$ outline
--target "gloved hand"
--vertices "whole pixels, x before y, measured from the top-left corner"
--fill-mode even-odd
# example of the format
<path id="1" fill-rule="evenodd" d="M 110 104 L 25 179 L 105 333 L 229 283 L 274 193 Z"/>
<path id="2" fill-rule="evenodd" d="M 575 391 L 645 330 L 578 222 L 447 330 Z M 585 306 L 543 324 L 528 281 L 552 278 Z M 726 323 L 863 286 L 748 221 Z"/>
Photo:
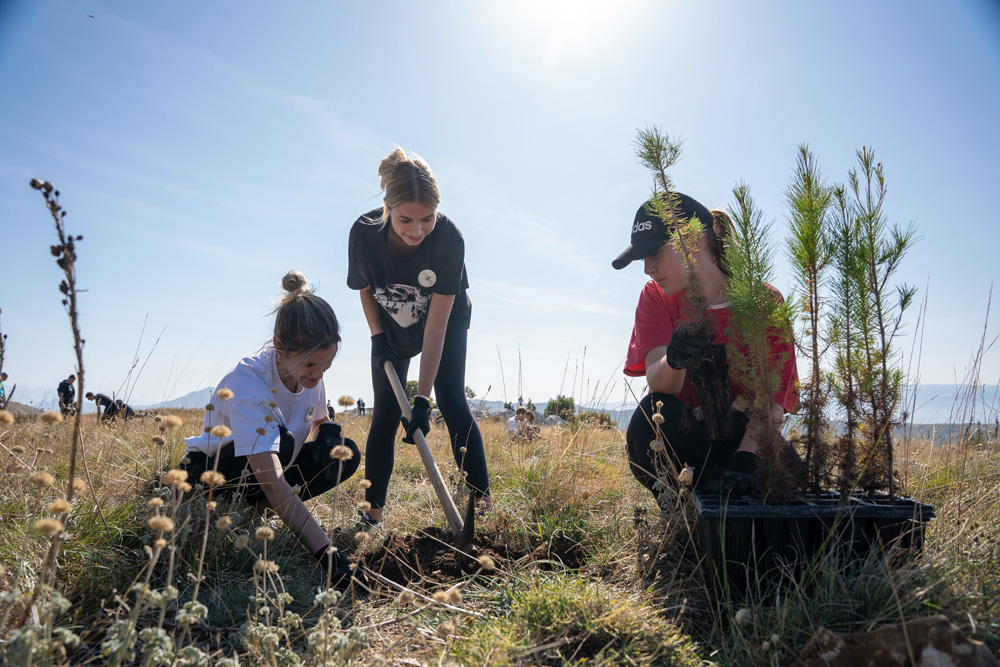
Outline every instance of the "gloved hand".
<path id="1" fill-rule="evenodd" d="M 411 413 L 411 418 L 402 417 L 401 421 L 407 432 L 401 441 L 408 444 L 415 444 L 414 433 L 418 428 L 425 436 L 429 433 L 430 427 L 430 405 L 429 400 L 425 397 L 419 395 L 414 398 Z"/>
<path id="2" fill-rule="evenodd" d="M 713 480 L 705 485 L 705 490 L 725 496 L 743 496 L 752 495 L 757 492 L 756 481 L 757 455 L 747 451 L 737 451 L 733 456 L 727 468 L 718 479 Z"/>
<path id="3" fill-rule="evenodd" d="M 372 346 L 371 361 L 373 368 L 379 373 L 385 373 L 384 365 L 386 361 L 391 361 L 394 365 L 397 360 L 391 350 L 387 336 L 383 331 L 371 337 Z"/>
<path id="4" fill-rule="evenodd" d="M 328 421 L 321 424 L 317 430 L 314 442 L 322 445 L 328 450 L 341 443 L 342 437 L 340 424 L 332 421 Z M 307 441 L 306 445 L 311 444 Z"/>
<path id="5" fill-rule="evenodd" d="M 327 569 L 329 571 L 331 586 L 335 588 L 352 594 L 358 597 L 364 597 L 367 593 L 368 580 L 362 570 L 351 563 L 339 550 L 331 551 L 331 545 L 326 545 L 313 555 L 319 562 L 323 570 L 325 583 Z"/>
<path id="6" fill-rule="evenodd" d="M 667 348 L 666 358 L 670 367 L 682 371 L 690 358 L 702 353 L 712 343 L 714 339 L 690 331 L 685 327 L 678 327 L 673 333 Z"/>

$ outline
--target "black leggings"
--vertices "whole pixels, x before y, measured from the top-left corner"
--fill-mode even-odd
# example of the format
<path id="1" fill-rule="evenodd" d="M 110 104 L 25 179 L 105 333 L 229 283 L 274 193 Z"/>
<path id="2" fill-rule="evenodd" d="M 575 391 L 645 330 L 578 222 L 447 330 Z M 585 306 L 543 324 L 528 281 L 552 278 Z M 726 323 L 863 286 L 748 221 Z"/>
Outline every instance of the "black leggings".
<path id="1" fill-rule="evenodd" d="M 467 472 L 466 482 L 476 497 L 490 495 L 486 460 L 481 433 L 469 406 L 465 392 L 465 369 L 468 330 L 447 330 L 437 375 L 434 382 L 435 399 L 448 430 L 452 449 L 456 464 Z M 372 424 L 367 439 L 365 457 L 365 476 L 372 484 L 366 491 L 366 500 L 375 508 L 384 508 L 389 480 L 393 471 L 395 441 L 402 412 L 384 370 L 372 370 L 374 397 Z M 410 359 L 401 359 L 394 364 L 401 383 L 405 386 Z"/>
<path id="2" fill-rule="evenodd" d="M 656 393 L 644 397 L 633 414 L 626 432 L 626 446 L 630 469 L 636 479 L 658 497 L 660 489 L 655 487 L 659 471 L 663 476 L 663 484 L 673 484 L 675 477 L 671 469 L 678 471 L 688 465 L 695 469 L 694 483 L 696 488 L 719 476 L 726 467 L 742 441 L 746 426 L 746 418 L 742 413 L 732 412 L 734 435 L 727 440 L 713 441 L 708 438 L 703 422 L 684 415 L 684 404 L 673 395 Z M 651 448 L 651 442 L 658 439 L 665 445 L 665 451 L 657 455 Z M 664 419 L 658 431 L 652 417 L 658 411 Z M 657 402 L 663 402 L 658 409 Z"/>

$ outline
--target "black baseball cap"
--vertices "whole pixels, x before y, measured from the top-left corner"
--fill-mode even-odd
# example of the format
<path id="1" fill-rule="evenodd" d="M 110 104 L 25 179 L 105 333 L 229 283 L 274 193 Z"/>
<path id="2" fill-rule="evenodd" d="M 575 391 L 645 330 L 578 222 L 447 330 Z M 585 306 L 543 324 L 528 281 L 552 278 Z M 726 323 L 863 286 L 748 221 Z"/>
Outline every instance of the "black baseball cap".
<path id="1" fill-rule="evenodd" d="M 633 261 L 642 259 L 656 253 L 669 239 L 673 230 L 673 225 L 663 221 L 655 211 L 652 204 L 653 199 L 649 199 L 642 204 L 636 213 L 631 230 L 631 244 L 613 260 L 612 265 L 615 269 L 622 269 Z M 712 216 L 708 209 L 696 200 L 682 193 L 672 192 L 664 196 L 672 203 L 675 220 L 686 220 L 696 216 L 706 231 L 713 230 Z"/>

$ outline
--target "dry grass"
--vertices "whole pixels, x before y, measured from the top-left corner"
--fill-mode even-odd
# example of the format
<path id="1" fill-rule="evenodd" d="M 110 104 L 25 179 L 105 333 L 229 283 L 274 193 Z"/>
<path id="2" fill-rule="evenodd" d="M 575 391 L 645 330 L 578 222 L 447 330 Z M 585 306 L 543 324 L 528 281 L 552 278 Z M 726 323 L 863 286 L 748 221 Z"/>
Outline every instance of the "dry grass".
<path id="1" fill-rule="evenodd" d="M 587 659 L 606 664 L 785 664 L 819 626 L 855 630 L 941 611 L 971 635 L 1000 646 L 1000 469 L 995 441 L 966 446 L 907 443 L 909 494 L 936 507 L 938 517 L 929 524 L 923 558 L 887 568 L 882 560 L 859 567 L 826 559 L 807 572 L 811 585 L 790 589 L 780 600 L 745 600 L 745 623 L 733 622 L 738 608 L 712 605 L 702 582 L 692 509 L 683 493 L 662 513 L 626 470 L 621 434 L 611 429 L 543 427 L 541 440 L 510 443 L 501 420 L 482 421 L 496 510 L 477 523 L 476 544 L 498 562 L 493 574 L 453 553 L 446 542 L 419 561 L 418 545 L 442 534 L 447 525 L 414 448 L 399 443 L 384 523 L 372 533 L 355 535 L 356 505 L 364 498 L 359 475 L 309 505 L 323 526 L 341 528 L 338 543 L 369 567 L 417 557 L 408 585 L 415 598 L 380 582 L 368 600 L 327 606 L 315 597 L 322 583 L 311 559 L 284 527 L 267 546 L 266 557 L 279 568 L 275 578 L 254 582 L 254 563 L 263 555 L 260 541 L 237 549 L 236 538 L 263 524 L 249 508 L 220 503 L 206 524 L 205 497 L 196 493 L 176 508 L 177 527 L 151 572 L 148 568 L 156 539 L 147 523 L 152 498 L 172 499 L 150 483 L 182 455 L 181 436 L 193 434 L 201 424 L 200 411 L 179 412 L 186 425 L 156 447 L 157 423 L 147 417 L 109 431 L 88 414 L 82 427 L 90 486 L 74 499 L 55 581 L 29 617 L 32 637 L 8 625 L 36 585 L 48 538 L 32 530 L 52 502 L 64 497 L 71 424 L 48 426 L 24 416 L 0 431 L 0 556 L 4 646 L 8 662 L 33 650 L 35 664 L 102 664 L 110 630 L 136 610 L 133 585 L 147 578 L 153 592 L 176 586 L 177 599 L 149 603 L 135 618 L 135 629 L 162 628 L 175 660 L 183 647 L 198 648 L 215 663 L 238 652 L 242 664 L 458 663 L 463 664 L 556 664 Z M 427 440 L 454 493 L 458 478 L 443 428 L 435 427 Z M 182 619 L 194 587 L 190 576 L 203 556 L 205 578 L 197 600 L 206 606 L 205 617 L 184 630 Z M 156 635 L 139 640 L 133 662 L 155 664 Z M 370 418 L 348 417 L 345 434 L 363 446 Z M 461 586 L 461 601 L 448 607 L 420 599 Z M 44 467 L 56 477 L 56 485 L 35 487 L 27 476 Z M 215 515 L 229 515 L 233 524 L 223 531 L 214 527 Z M 210 537 L 205 554 L 199 549 L 206 528 Z M 72 606 L 57 610 L 60 596 Z M 77 646 L 65 632 L 80 636 Z"/>

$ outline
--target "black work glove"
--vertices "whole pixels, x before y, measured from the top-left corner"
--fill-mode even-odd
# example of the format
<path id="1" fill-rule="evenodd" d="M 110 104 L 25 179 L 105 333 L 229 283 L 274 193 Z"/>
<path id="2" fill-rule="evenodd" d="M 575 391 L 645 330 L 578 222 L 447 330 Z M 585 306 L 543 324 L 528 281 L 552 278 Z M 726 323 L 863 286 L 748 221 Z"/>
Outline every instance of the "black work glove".
<path id="1" fill-rule="evenodd" d="M 363 597 L 367 594 L 368 579 L 359 567 L 353 567 L 350 561 L 338 550 L 331 551 L 331 546 L 327 545 L 318 551 L 315 556 L 322 568 L 325 582 L 327 572 L 329 568 L 331 586 L 339 590 L 349 592 L 358 597 Z"/>
<path id="2" fill-rule="evenodd" d="M 330 464 L 330 453 L 332 449 L 343 442 L 340 425 L 329 420 L 320 425 L 316 433 L 315 440 L 305 442 L 301 448 L 297 462 L 301 464 L 307 462 L 313 465 L 313 470 L 319 470 Z"/>
<path id="3" fill-rule="evenodd" d="M 684 370 L 689 359 L 702 353 L 713 342 L 712 338 L 689 331 L 686 327 L 681 327 L 674 330 L 667 348 L 666 358 L 669 366 L 677 370 Z"/>
<path id="4" fill-rule="evenodd" d="M 401 421 L 407 432 L 401 441 L 408 444 L 415 444 L 414 435 L 418 428 L 425 436 L 429 433 L 430 427 L 430 404 L 427 398 L 418 395 L 413 400 L 411 414 L 411 418 L 402 417 Z"/>
<path id="5" fill-rule="evenodd" d="M 713 480 L 706 485 L 705 490 L 719 493 L 723 496 L 744 496 L 756 494 L 756 477 L 757 457 L 755 453 L 744 451 L 737 451 L 733 456 L 727 468 L 718 479 Z"/>
<path id="6" fill-rule="evenodd" d="M 379 373 L 385 373 L 384 365 L 386 361 L 391 361 L 394 366 L 397 359 L 391 350 L 387 336 L 384 331 L 371 336 L 372 347 L 371 360 L 373 368 Z"/>

